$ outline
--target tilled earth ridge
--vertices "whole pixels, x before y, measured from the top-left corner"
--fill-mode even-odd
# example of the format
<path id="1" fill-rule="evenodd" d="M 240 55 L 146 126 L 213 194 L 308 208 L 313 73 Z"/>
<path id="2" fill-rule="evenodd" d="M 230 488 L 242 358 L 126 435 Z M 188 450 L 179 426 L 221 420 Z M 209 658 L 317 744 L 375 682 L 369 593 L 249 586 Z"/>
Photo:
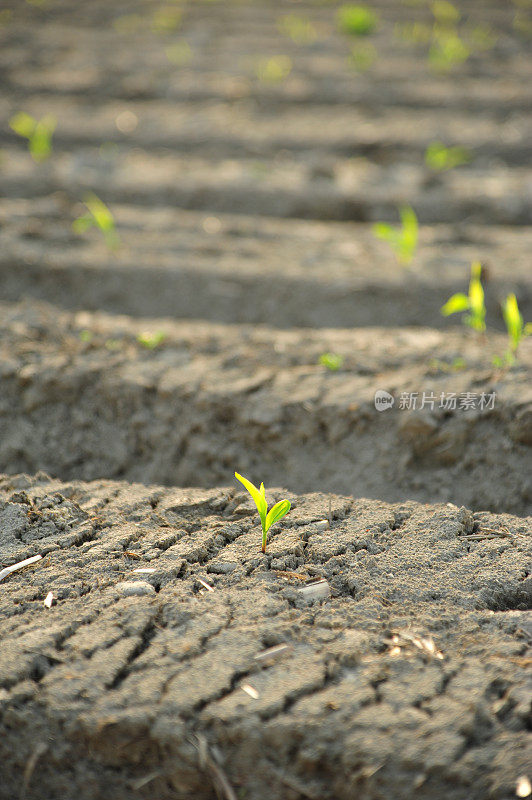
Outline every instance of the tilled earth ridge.
<path id="1" fill-rule="evenodd" d="M 1 561 L 4 566 L 38 554 L 42 560 L 5 578 L 0 591 L 1 798 L 63 798 L 274 798 L 415 798 L 435 800 L 510 800 L 519 775 L 526 773 L 531 749 L 530 661 L 532 654 L 530 518 L 472 512 L 453 505 L 394 504 L 318 493 L 300 496 L 278 489 L 267 492 L 270 503 L 288 495 L 293 509 L 272 531 L 266 555 L 261 554 L 257 516 L 248 495 L 235 487 L 210 490 L 168 488 L 105 481 L 61 483 L 43 474 L 3 476 L 0 483 Z M 316 580 L 327 580 L 331 595 L 314 603 L 307 596 Z M 54 604 L 49 608 L 42 602 L 51 591 Z"/>
<path id="2" fill-rule="evenodd" d="M 511 369 L 494 369 L 491 356 L 505 352 L 506 337 L 494 333 L 482 340 L 465 332 L 443 332 L 427 329 L 384 329 L 281 331 L 257 327 L 217 325 L 199 321 L 139 320 L 102 314 L 61 312 L 49 305 L 28 303 L 1 307 L 0 370 L 3 391 L 0 400 L 0 462 L 6 472 L 47 470 L 65 479 L 104 477 L 182 485 L 217 485 L 236 469 L 245 474 L 260 475 L 267 485 L 285 484 L 293 491 L 337 491 L 395 501 L 411 498 L 425 501 L 448 500 L 474 508 L 527 514 L 532 502 L 530 480 L 532 401 L 529 378 L 532 355 L 532 339 L 524 342 L 517 365 Z M 375 409 L 375 391 L 388 390 L 396 400 L 393 408 L 380 412 Z M 336 373 L 319 364 L 321 354 L 331 351 L 345 360 Z M 163 342 L 150 350 L 138 341 L 138 336 L 160 334 Z M 401 408 L 401 395 L 417 394 L 415 409 Z M 443 407 L 454 394 L 456 409 Z M 464 365 L 453 366 L 460 357 Z"/>
<path id="3" fill-rule="evenodd" d="M 251 215 L 216 215 L 168 208 L 140 209 L 130 205 L 113 207 L 123 243 L 117 253 L 110 253 L 97 235 L 86 240 L 74 235 L 69 226 L 75 207 L 64 194 L 44 199 L 0 201 L 0 290 L 4 300 L 15 301 L 27 295 L 69 308 L 84 308 L 138 316 L 173 316 L 179 318 L 203 318 L 218 322 L 264 323 L 278 327 L 353 327 L 370 325 L 451 327 L 457 320 L 440 315 L 441 305 L 456 291 L 467 291 L 470 262 L 480 259 L 484 267 L 484 284 L 489 325 L 504 328 L 499 302 L 510 292 L 516 293 L 524 319 L 531 319 L 530 257 L 532 233 L 529 227 L 518 228 L 464 224 L 422 226 L 418 253 L 411 269 L 401 269 L 387 244 L 377 241 L 366 225 L 267 219 Z"/>

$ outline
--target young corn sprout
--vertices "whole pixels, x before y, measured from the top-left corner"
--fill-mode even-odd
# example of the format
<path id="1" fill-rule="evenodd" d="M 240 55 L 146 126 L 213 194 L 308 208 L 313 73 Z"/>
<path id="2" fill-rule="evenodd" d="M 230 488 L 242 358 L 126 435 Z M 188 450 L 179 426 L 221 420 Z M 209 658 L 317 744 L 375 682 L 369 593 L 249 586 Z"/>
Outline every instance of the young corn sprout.
<path id="1" fill-rule="evenodd" d="M 151 331 L 145 331 L 137 335 L 137 342 L 142 346 L 147 349 L 151 350 L 156 348 L 163 343 L 166 338 L 166 333 L 163 331 L 149 332 Z"/>
<path id="2" fill-rule="evenodd" d="M 277 27 L 280 32 L 291 39 L 295 44 L 300 45 L 310 44 L 316 40 L 317 36 L 316 30 L 312 23 L 306 18 L 298 16 L 294 14 L 288 14 L 278 18 L 277 23 Z"/>
<path id="3" fill-rule="evenodd" d="M 12 117 L 9 122 L 11 129 L 18 135 L 27 139 L 30 153 L 34 161 L 39 162 L 46 160 L 50 155 L 52 151 L 52 138 L 56 125 L 56 119 L 51 115 L 46 115 L 39 120 L 24 112 L 20 112 Z"/>
<path id="4" fill-rule="evenodd" d="M 85 198 L 84 203 L 87 209 L 87 213 L 77 218 L 72 224 L 72 228 L 75 233 L 81 234 L 93 226 L 98 228 L 101 232 L 109 249 L 114 250 L 119 246 L 120 242 L 119 236 L 116 232 L 114 218 L 110 210 L 94 193 L 90 193 Z"/>
<path id="5" fill-rule="evenodd" d="M 406 266 L 411 262 L 415 254 L 418 242 L 418 221 L 414 210 L 409 206 L 404 206 L 399 209 L 402 224 L 402 228 L 396 228 L 386 223 L 376 223 L 373 227 L 373 234 L 378 238 L 388 242 L 394 251 L 399 262 Z"/>
<path id="6" fill-rule="evenodd" d="M 485 321 L 486 311 L 484 299 L 484 292 L 481 281 L 481 276 L 482 268 L 480 262 L 472 262 L 471 269 L 471 275 L 468 295 L 461 293 L 457 293 L 450 297 L 441 309 L 441 314 L 445 316 L 466 311 L 470 312 L 463 319 L 464 323 L 473 329 L 479 332 L 484 332 L 486 328 Z"/>
<path id="7" fill-rule="evenodd" d="M 372 33 L 375 29 L 378 22 L 378 18 L 374 11 L 366 6 L 360 5 L 344 5 L 339 8 L 337 14 L 337 20 L 340 31 L 347 34 L 357 36 L 364 36 Z"/>
<path id="8" fill-rule="evenodd" d="M 277 55 L 266 58 L 260 58 L 256 64 L 255 72 L 258 79 L 261 83 L 268 84 L 278 84 L 283 82 L 289 75 L 292 69 L 292 61 L 288 55 Z"/>
<path id="9" fill-rule="evenodd" d="M 447 148 L 440 141 L 435 141 L 428 146 L 425 155 L 425 162 L 428 167 L 435 171 L 446 171 L 467 163 L 472 159 L 467 149 L 457 146 Z"/>
<path id="10" fill-rule="evenodd" d="M 328 352 L 321 355 L 319 359 L 319 363 L 326 368 L 331 371 L 338 371 L 343 364 L 344 358 L 340 355 Z"/>
<path id="11" fill-rule="evenodd" d="M 532 323 L 524 323 L 523 318 L 520 312 L 515 294 L 511 293 L 506 298 L 505 302 L 501 304 L 509 339 L 509 347 L 504 358 L 494 357 L 493 362 L 496 366 L 511 365 L 515 362 L 519 345 L 522 339 L 528 336 L 532 335 Z"/>
<path id="12" fill-rule="evenodd" d="M 253 498 L 258 511 L 261 522 L 262 530 L 262 552 L 266 553 L 267 535 L 269 528 L 281 519 L 287 514 L 291 507 L 291 503 L 287 499 L 277 502 L 268 512 L 264 485 L 262 482 L 259 490 L 246 478 L 235 472 L 235 476 L 244 486 Z"/>

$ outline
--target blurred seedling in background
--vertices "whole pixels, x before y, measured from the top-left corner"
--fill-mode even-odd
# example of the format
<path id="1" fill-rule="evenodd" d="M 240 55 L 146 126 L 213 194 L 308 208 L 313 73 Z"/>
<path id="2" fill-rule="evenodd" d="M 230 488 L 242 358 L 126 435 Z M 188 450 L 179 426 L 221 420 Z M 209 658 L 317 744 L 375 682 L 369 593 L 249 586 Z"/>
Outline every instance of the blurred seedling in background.
<path id="1" fill-rule="evenodd" d="M 80 340 L 85 343 L 90 343 L 93 339 L 93 332 L 87 329 L 84 329 L 80 331 L 79 336 Z"/>
<path id="2" fill-rule="evenodd" d="M 447 148 L 440 141 L 435 141 L 428 146 L 425 155 L 425 162 L 428 167 L 435 171 L 446 171 L 465 164 L 471 162 L 471 156 L 468 150 L 462 147 L 456 146 Z"/>
<path id="3" fill-rule="evenodd" d="M 450 70 L 455 66 L 464 63 L 470 57 L 470 51 L 468 47 L 456 32 L 448 31 L 439 31 L 434 34 L 428 57 L 430 66 L 437 71 L 446 72 Z"/>
<path id="4" fill-rule="evenodd" d="M 350 66 L 359 72 L 366 72 L 373 65 L 377 58 L 377 52 L 374 46 L 368 42 L 361 42 L 351 48 L 350 54 L 348 58 L 348 62 Z"/>
<path id="5" fill-rule="evenodd" d="M 372 229 L 374 236 L 384 241 L 388 242 L 394 251 L 399 262 L 405 266 L 411 263 L 414 257 L 418 243 L 418 231 L 419 229 L 418 220 L 414 210 L 409 206 L 404 206 L 399 209 L 402 226 L 398 228 L 392 226 L 386 223 L 376 223 Z"/>
<path id="6" fill-rule="evenodd" d="M 186 40 L 183 39 L 165 48 L 165 55 L 170 62 L 178 66 L 182 66 L 188 63 L 192 58 L 192 49 Z"/>
<path id="7" fill-rule="evenodd" d="M 56 120 L 54 116 L 50 115 L 46 115 L 39 120 L 24 112 L 19 112 L 10 119 L 9 124 L 12 130 L 18 135 L 24 138 L 28 139 L 28 145 L 31 156 L 37 162 L 41 162 L 47 159 L 50 155 L 52 151 L 52 137 L 56 127 Z"/>
<path id="8" fill-rule="evenodd" d="M 527 15 L 526 8 L 516 12 L 513 19 L 512 25 L 517 34 L 527 39 L 532 38 L 532 17 Z"/>
<path id="9" fill-rule="evenodd" d="M 163 343 L 166 338 L 166 334 L 162 331 L 152 332 L 146 331 L 141 333 L 137 337 L 137 342 L 142 346 L 147 349 L 151 350 L 156 348 Z"/>
<path id="10" fill-rule="evenodd" d="M 114 217 L 109 209 L 94 193 L 90 193 L 85 197 L 84 204 L 88 211 L 76 219 L 72 224 L 72 228 L 75 233 L 79 234 L 83 233 L 92 227 L 98 228 L 104 237 L 107 247 L 111 250 L 116 250 L 120 244 L 120 239 L 116 231 Z"/>
<path id="11" fill-rule="evenodd" d="M 257 63 L 255 71 L 258 80 L 263 83 L 275 84 L 283 82 L 288 76 L 292 69 L 292 60 L 286 55 L 279 55 L 261 59 Z"/>
<path id="12" fill-rule="evenodd" d="M 155 11 L 151 20 L 151 28 L 154 33 L 163 34 L 172 33 L 180 27 L 182 20 L 182 12 L 180 8 L 169 6 L 164 6 Z"/>
<path id="13" fill-rule="evenodd" d="M 319 359 L 319 363 L 326 368 L 331 371 L 337 371 L 343 366 L 344 359 L 341 355 L 328 352 L 321 355 Z"/>
<path id="14" fill-rule="evenodd" d="M 262 482 L 259 490 L 248 480 L 235 471 L 235 476 L 244 486 L 250 494 L 254 501 L 258 511 L 261 522 L 262 530 L 262 552 L 266 553 L 267 536 L 268 532 L 272 525 L 279 521 L 287 514 L 291 507 L 290 501 L 286 500 L 279 501 L 268 512 L 264 485 Z"/>
<path id="15" fill-rule="evenodd" d="M 440 72 L 448 72 L 455 67 L 467 61 L 471 54 L 488 50 L 496 43 L 497 37 L 489 25 L 483 24 L 473 26 L 467 25 L 461 25 L 461 14 L 457 7 L 446 0 L 434 0 L 431 5 L 433 20 L 432 24 L 418 22 L 410 23 L 398 23 L 395 28 L 395 34 L 404 41 L 414 45 L 428 45 L 428 62 L 433 69 Z"/>
<path id="16" fill-rule="evenodd" d="M 339 8 L 337 14 L 337 23 L 340 31 L 349 35 L 356 36 L 365 36 L 371 34 L 376 29 L 378 22 L 378 15 L 368 7 L 363 5 L 344 5 Z"/>
<path id="17" fill-rule="evenodd" d="M 467 365 L 465 359 L 461 357 L 457 357 L 451 362 L 447 362 L 436 358 L 430 359 L 428 366 L 432 370 L 447 373 L 453 373 L 465 369 Z"/>
<path id="18" fill-rule="evenodd" d="M 468 295 L 461 293 L 457 293 L 451 296 L 441 309 L 442 316 L 448 316 L 455 313 L 468 312 L 463 318 L 463 322 L 474 330 L 481 333 L 485 332 L 486 327 L 485 322 L 486 311 L 484 297 L 484 292 L 481 281 L 482 268 L 480 262 L 472 262 Z"/>
<path id="19" fill-rule="evenodd" d="M 153 33 L 160 34 L 172 33 L 180 27 L 182 19 L 182 12 L 179 8 L 168 6 L 163 6 L 155 11 L 149 18 L 136 13 L 121 15 L 114 20 L 113 25 L 115 31 L 121 35 L 131 35 L 136 33 L 149 27 Z"/>
<path id="20" fill-rule="evenodd" d="M 532 323 L 524 323 L 523 318 L 520 312 L 515 294 L 511 293 L 506 297 L 505 302 L 501 304 L 504 319 L 506 326 L 509 339 L 509 346 L 508 350 L 503 358 L 498 357 L 494 357 L 493 362 L 495 366 L 513 365 L 517 357 L 517 353 L 520 342 L 525 338 L 532 335 Z"/>
<path id="21" fill-rule="evenodd" d="M 278 18 L 277 23 L 278 30 L 284 35 L 290 38 L 295 44 L 302 45 L 310 44 L 317 39 L 317 32 L 315 27 L 308 19 L 292 14 L 288 14 Z"/>
<path id="22" fill-rule="evenodd" d="M 457 28 L 461 15 L 458 9 L 447 0 L 435 0 L 432 4 L 432 10 L 434 17 L 434 22 L 432 30 L 432 38 L 428 57 L 430 66 L 439 71 L 447 71 L 457 64 L 461 64 L 469 58 L 470 51 L 460 37 Z"/>

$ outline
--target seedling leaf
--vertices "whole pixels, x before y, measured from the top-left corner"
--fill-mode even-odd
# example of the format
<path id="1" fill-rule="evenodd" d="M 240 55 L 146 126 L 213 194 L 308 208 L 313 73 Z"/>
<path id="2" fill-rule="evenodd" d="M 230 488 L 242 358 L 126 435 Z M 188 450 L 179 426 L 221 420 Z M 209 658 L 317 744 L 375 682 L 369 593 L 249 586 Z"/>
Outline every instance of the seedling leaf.
<path id="1" fill-rule="evenodd" d="M 47 115 L 38 121 L 33 117 L 25 112 L 19 112 L 9 122 L 10 126 L 14 132 L 23 137 L 28 139 L 28 145 L 32 158 L 36 161 L 42 161 L 50 156 L 52 149 L 51 139 L 56 126 L 56 119 L 51 115 Z"/>
<path id="2" fill-rule="evenodd" d="M 505 321 L 510 342 L 510 347 L 509 354 L 514 358 L 516 354 L 521 340 L 526 337 L 532 334 L 532 323 L 524 324 L 522 316 L 520 312 L 515 294 L 512 293 L 507 296 L 505 301 L 502 305 L 503 316 Z"/>
<path id="3" fill-rule="evenodd" d="M 344 33 L 357 36 L 364 36 L 373 32 L 378 24 L 378 17 L 371 9 L 366 6 L 358 5 L 344 5 L 339 8 L 337 14 L 338 27 Z"/>
<path id="4" fill-rule="evenodd" d="M 396 228 L 386 223 L 375 223 L 372 229 L 373 233 L 376 237 L 389 243 L 396 255 L 400 263 L 406 265 L 412 261 L 418 244 L 418 229 L 419 227 L 417 217 L 412 207 L 408 206 L 402 206 L 399 210 L 402 225 L 401 228 Z"/>
<path id="5" fill-rule="evenodd" d="M 19 112 L 9 120 L 9 124 L 11 128 L 16 134 L 29 139 L 32 135 L 35 129 L 36 121 L 32 116 L 24 112 Z"/>
<path id="6" fill-rule="evenodd" d="M 458 293 L 452 296 L 449 299 L 440 310 L 444 316 L 465 311 L 471 312 L 464 317 L 464 322 L 471 328 L 480 332 L 484 332 L 486 328 L 485 321 L 486 310 L 484 300 L 484 291 L 481 282 L 481 276 L 482 268 L 480 262 L 473 262 L 471 266 L 471 275 L 468 296 L 462 293 Z"/>
<path id="7" fill-rule="evenodd" d="M 274 505 L 270 510 L 267 515 L 265 528 L 267 532 L 272 525 L 277 522 L 285 516 L 289 511 L 291 507 L 290 501 L 286 500 L 282 500 Z"/>
<path id="8" fill-rule="evenodd" d="M 451 314 L 468 310 L 469 306 L 469 298 L 463 293 L 454 294 L 442 307 L 441 310 L 442 315 L 447 316 Z"/>
<path id="9" fill-rule="evenodd" d="M 261 521 L 263 529 L 264 530 L 267 512 L 267 505 L 265 497 L 263 493 L 263 484 L 260 490 L 246 478 L 235 472 L 235 476 L 244 486 L 251 495 L 256 505 Z"/>
<path id="10" fill-rule="evenodd" d="M 96 194 L 90 192 L 83 201 L 89 212 L 77 218 L 72 224 L 73 231 L 77 233 L 82 233 L 92 226 L 97 227 L 104 236 L 107 246 L 112 250 L 116 249 L 120 243 L 120 238 L 116 232 L 114 218 L 110 210 Z"/>

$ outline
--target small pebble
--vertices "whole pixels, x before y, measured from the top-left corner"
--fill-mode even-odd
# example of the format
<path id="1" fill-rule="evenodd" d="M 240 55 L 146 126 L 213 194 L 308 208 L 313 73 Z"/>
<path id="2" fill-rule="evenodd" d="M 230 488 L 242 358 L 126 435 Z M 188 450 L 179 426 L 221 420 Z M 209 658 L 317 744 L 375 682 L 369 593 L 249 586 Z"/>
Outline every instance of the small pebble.
<path id="1" fill-rule="evenodd" d="M 127 581 L 118 584 L 116 588 L 124 596 L 142 596 L 155 594 L 155 589 L 150 583 L 143 581 Z"/>
<path id="2" fill-rule="evenodd" d="M 209 564 L 207 569 L 209 573 L 218 574 L 228 574 L 234 571 L 238 567 L 237 563 L 233 562 L 216 562 Z"/>
<path id="3" fill-rule="evenodd" d="M 306 603 L 311 603 L 323 600 L 329 598 L 331 593 L 329 583 L 325 580 L 321 580 L 302 587 L 297 590 L 297 593 L 302 600 Z"/>

